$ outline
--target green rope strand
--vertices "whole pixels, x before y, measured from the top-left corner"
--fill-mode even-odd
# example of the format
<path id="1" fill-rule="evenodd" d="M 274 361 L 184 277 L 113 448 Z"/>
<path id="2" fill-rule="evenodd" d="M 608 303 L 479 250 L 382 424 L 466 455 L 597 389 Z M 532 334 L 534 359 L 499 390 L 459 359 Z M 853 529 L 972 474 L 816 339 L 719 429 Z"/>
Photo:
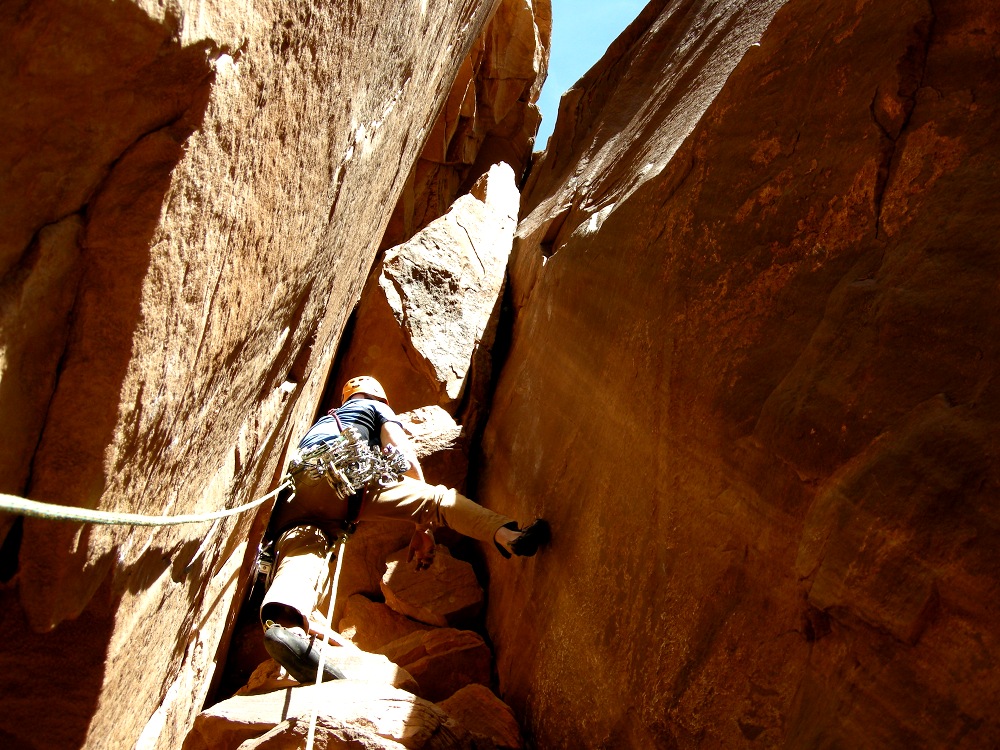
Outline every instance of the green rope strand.
<path id="1" fill-rule="evenodd" d="M 130 513 L 111 512 L 46 503 L 6 494 L 0 494 L 0 510 L 31 517 L 62 521 L 108 525 L 160 526 L 207 522 L 248 511 L 260 505 L 292 484 L 290 479 L 286 479 L 274 490 L 263 497 L 241 506 L 203 514 L 192 514 L 169 516 L 154 516 Z"/>

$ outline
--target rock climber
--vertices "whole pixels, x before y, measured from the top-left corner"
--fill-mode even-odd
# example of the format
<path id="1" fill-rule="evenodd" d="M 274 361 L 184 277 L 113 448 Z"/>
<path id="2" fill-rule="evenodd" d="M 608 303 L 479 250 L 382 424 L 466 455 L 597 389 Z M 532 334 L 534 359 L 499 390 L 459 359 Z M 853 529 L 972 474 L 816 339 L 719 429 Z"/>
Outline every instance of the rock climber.
<path id="1" fill-rule="evenodd" d="M 329 568 L 327 555 L 333 536 L 345 525 L 369 519 L 409 520 L 417 526 L 408 549 L 408 559 L 420 571 L 432 566 L 435 548 L 433 528 L 447 527 L 473 539 L 494 543 L 502 556 L 531 556 L 550 539 L 549 524 L 540 518 L 522 529 L 514 520 L 483 507 L 453 489 L 427 484 L 414 450 L 380 383 L 369 375 L 349 379 L 342 390 L 342 405 L 317 421 L 297 446 L 300 454 L 322 442 L 334 439 L 352 426 L 375 452 L 399 451 L 410 465 L 402 476 L 384 486 L 375 483 L 345 498 L 328 480 L 303 474 L 295 475 L 295 489 L 291 501 L 279 500 L 270 525 L 277 537 L 272 580 L 261 605 L 260 615 L 265 627 L 265 648 L 299 682 L 315 682 L 319 663 L 318 646 L 309 632 L 309 620 Z M 344 677 L 331 665 L 324 665 L 324 680 Z"/>

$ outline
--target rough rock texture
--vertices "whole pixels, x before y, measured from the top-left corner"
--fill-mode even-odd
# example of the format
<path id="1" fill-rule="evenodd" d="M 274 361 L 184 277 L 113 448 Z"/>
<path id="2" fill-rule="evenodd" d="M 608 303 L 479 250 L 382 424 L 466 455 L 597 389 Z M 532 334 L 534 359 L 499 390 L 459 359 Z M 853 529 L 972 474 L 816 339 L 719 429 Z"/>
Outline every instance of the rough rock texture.
<path id="1" fill-rule="evenodd" d="M 366 279 L 389 215 L 461 67 L 497 4 L 472 0 L 317 4 L 296 0 L 249 4 L 96 0 L 8 2 L 0 10 L 0 133 L 0 412 L 5 429 L 0 448 L 0 490 L 47 501 L 155 514 L 206 511 L 260 497 L 270 486 L 289 438 L 303 432 L 315 410 L 341 331 Z M 4 682 L 0 738 L 7 746 L 176 748 L 206 695 L 248 547 L 254 549 L 261 527 L 245 516 L 197 526 L 144 530 L 26 521 L 8 534 L 9 520 L 2 522 L 4 578 L 15 576 L 0 594 L 0 619 L 5 631 L 19 633 L 0 652 Z"/>
<path id="2" fill-rule="evenodd" d="M 551 0 L 502 0 L 494 16 L 463 62 L 452 90 L 434 125 L 423 152 L 409 176 L 382 241 L 382 248 L 388 248 L 403 243 L 432 221 L 445 213 L 454 201 L 494 164 L 504 162 L 511 166 L 519 183 L 529 159 L 541 117 L 535 104 L 546 76 L 551 30 Z"/>
<path id="3" fill-rule="evenodd" d="M 415 632 L 428 630 L 431 626 L 415 621 L 396 612 L 383 603 L 373 601 L 361 595 L 354 595 L 347 600 L 343 617 L 338 624 L 339 631 L 360 648 L 369 651 L 374 651 L 391 642 Z"/>
<path id="4" fill-rule="evenodd" d="M 419 694 L 429 700 L 438 701 L 448 698 L 460 689 L 472 683 L 486 685 L 490 684 L 492 655 L 484 640 L 477 633 L 449 628 L 438 628 L 423 632 L 416 632 L 392 642 L 378 650 L 412 675 L 420 686 Z"/>
<path id="5" fill-rule="evenodd" d="M 238 696 L 222 702 L 199 714 L 182 750 L 222 750 L 235 749 L 246 740 L 259 737 L 283 722 L 292 719 L 300 719 L 299 728 L 284 727 L 281 731 L 301 735 L 302 728 L 307 730 L 313 704 L 317 705 L 325 727 L 336 737 L 337 730 L 346 731 L 345 738 L 356 739 L 349 734 L 353 729 L 363 738 L 367 733 L 393 741 L 410 750 L 446 750 L 472 747 L 472 737 L 440 709 L 428 702 L 402 690 L 347 680 L 337 680 L 320 685 L 300 686 L 253 696 Z"/>
<path id="6" fill-rule="evenodd" d="M 436 404 L 457 416 L 463 395 L 479 401 L 492 369 L 489 355 L 520 199 L 510 166 L 500 162 L 466 194 L 457 200 L 448 211 L 404 244 L 388 250 L 370 278 L 358 308 L 349 348 L 341 355 L 334 381 L 337 385 L 360 373 L 371 374 L 382 383 L 395 411 L 405 411 Z M 468 376 L 479 377 L 479 383 L 470 383 L 466 395 Z"/>
<path id="7" fill-rule="evenodd" d="M 324 750 L 403 750 L 404 745 L 378 735 L 364 727 L 341 727 L 324 716 L 318 717 L 313 735 L 314 747 Z M 239 745 L 237 750 L 301 750 L 308 742 L 310 722 L 305 718 L 295 718 L 283 721 L 261 736 L 246 740 Z"/>
<path id="8" fill-rule="evenodd" d="M 485 470 L 479 492 L 488 505 L 515 517 L 548 516 L 555 539 L 538 557 L 492 568 L 488 621 L 497 654 L 500 689 L 540 747 L 880 747 L 979 748 L 999 745 L 1000 515 L 996 502 L 1000 356 L 996 196 L 1000 173 L 1000 20 L 995 5 L 971 2 L 654 3 L 567 99 L 548 153 L 534 169 L 512 261 L 516 322 L 483 447 Z"/>
<path id="9" fill-rule="evenodd" d="M 454 693 L 451 697 L 436 704 L 461 725 L 472 732 L 484 734 L 491 738 L 497 747 L 512 750 L 519 750 L 525 746 L 516 720 L 509 706 L 495 696 L 488 687 L 478 684 L 471 684 Z"/>
<path id="10" fill-rule="evenodd" d="M 482 609 L 484 593 L 470 564 L 452 557 L 447 547 L 439 543 L 431 567 L 418 571 L 412 563 L 407 563 L 408 548 L 404 548 L 387 559 L 385 573 L 380 584 L 387 606 L 401 614 L 430 625 L 441 627 L 468 625 Z"/>
<path id="11" fill-rule="evenodd" d="M 339 669 L 347 679 L 382 685 L 388 685 L 410 692 L 416 692 L 417 685 L 412 676 L 382 655 L 347 646 L 339 646 L 332 643 L 325 647 L 326 661 Z M 234 694 L 239 695 L 256 695 L 299 685 L 298 681 L 288 675 L 280 665 L 271 658 L 260 664 L 253 672 L 247 684 Z"/>

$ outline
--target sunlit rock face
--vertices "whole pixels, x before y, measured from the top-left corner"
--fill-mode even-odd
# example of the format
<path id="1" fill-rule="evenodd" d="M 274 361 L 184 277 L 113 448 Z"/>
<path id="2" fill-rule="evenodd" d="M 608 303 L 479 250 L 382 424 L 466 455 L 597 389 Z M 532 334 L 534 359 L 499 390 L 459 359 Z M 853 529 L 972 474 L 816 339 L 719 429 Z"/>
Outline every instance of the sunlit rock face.
<path id="1" fill-rule="evenodd" d="M 491 369 L 490 355 L 520 200 L 511 166 L 500 162 L 478 181 L 471 192 L 458 198 L 446 213 L 404 243 L 387 251 L 370 276 L 357 310 L 349 343 L 340 355 L 333 383 L 338 385 L 359 374 L 373 375 L 384 386 L 391 405 L 399 412 L 435 405 L 457 417 L 464 401 L 474 400 L 471 409 L 480 409 Z"/>
<path id="2" fill-rule="evenodd" d="M 501 0 L 495 14 L 464 60 L 444 106 L 438 115 L 422 152 L 409 176 L 382 240 L 382 248 L 389 248 L 408 240 L 418 231 L 448 210 L 454 200 L 469 190 L 473 183 L 495 163 L 504 162 L 511 166 L 519 183 L 528 163 L 541 118 L 536 103 L 547 73 L 552 21 L 550 0 Z"/>
<path id="3" fill-rule="evenodd" d="M 491 564 L 489 618 L 502 692 L 540 747 L 992 747 L 1000 743 L 998 652 L 998 397 L 997 190 L 1000 171 L 1000 19 L 986 3 L 869 2 L 821 5 L 791 2 L 653 4 L 564 101 L 550 149 L 532 170 L 512 260 L 514 337 L 487 428 L 480 497 L 511 517 L 546 516 L 553 524 L 554 542 L 534 559 Z"/>
<path id="4" fill-rule="evenodd" d="M 0 9 L 0 91 L 0 274 L 0 407 L 4 428 L 0 453 L 0 490 L 45 501 L 153 514 L 195 513 L 245 503 L 272 487 L 286 444 L 310 424 L 347 316 L 357 301 L 390 213 L 460 70 L 498 3 L 426 1 L 415 3 L 173 3 L 41 0 Z M 260 535 L 250 515 L 211 524 L 157 529 L 4 521 L 2 623 L 9 634 L 0 659 L 5 678 L 0 743 L 13 747 L 177 747 L 208 692 L 234 594 L 245 586 L 245 551 Z"/>

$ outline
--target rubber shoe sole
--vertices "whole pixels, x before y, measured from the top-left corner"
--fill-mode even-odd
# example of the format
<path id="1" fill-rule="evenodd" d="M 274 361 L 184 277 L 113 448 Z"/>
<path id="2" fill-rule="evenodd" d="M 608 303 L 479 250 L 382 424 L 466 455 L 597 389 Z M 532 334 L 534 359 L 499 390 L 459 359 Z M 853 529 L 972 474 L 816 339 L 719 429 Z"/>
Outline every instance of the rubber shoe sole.
<path id="1" fill-rule="evenodd" d="M 514 555 L 529 557 L 534 556 L 540 547 L 548 543 L 551 538 L 551 531 L 548 522 L 543 519 L 537 519 L 521 531 L 521 535 L 511 543 L 510 548 Z"/>
<path id="2" fill-rule="evenodd" d="M 315 683 L 319 665 L 319 643 L 316 638 L 300 636 L 279 625 L 273 625 L 264 632 L 264 645 L 269 655 L 277 661 L 292 678 L 302 683 Z M 324 664 L 323 681 L 344 679 L 345 675 L 327 660 Z"/>

